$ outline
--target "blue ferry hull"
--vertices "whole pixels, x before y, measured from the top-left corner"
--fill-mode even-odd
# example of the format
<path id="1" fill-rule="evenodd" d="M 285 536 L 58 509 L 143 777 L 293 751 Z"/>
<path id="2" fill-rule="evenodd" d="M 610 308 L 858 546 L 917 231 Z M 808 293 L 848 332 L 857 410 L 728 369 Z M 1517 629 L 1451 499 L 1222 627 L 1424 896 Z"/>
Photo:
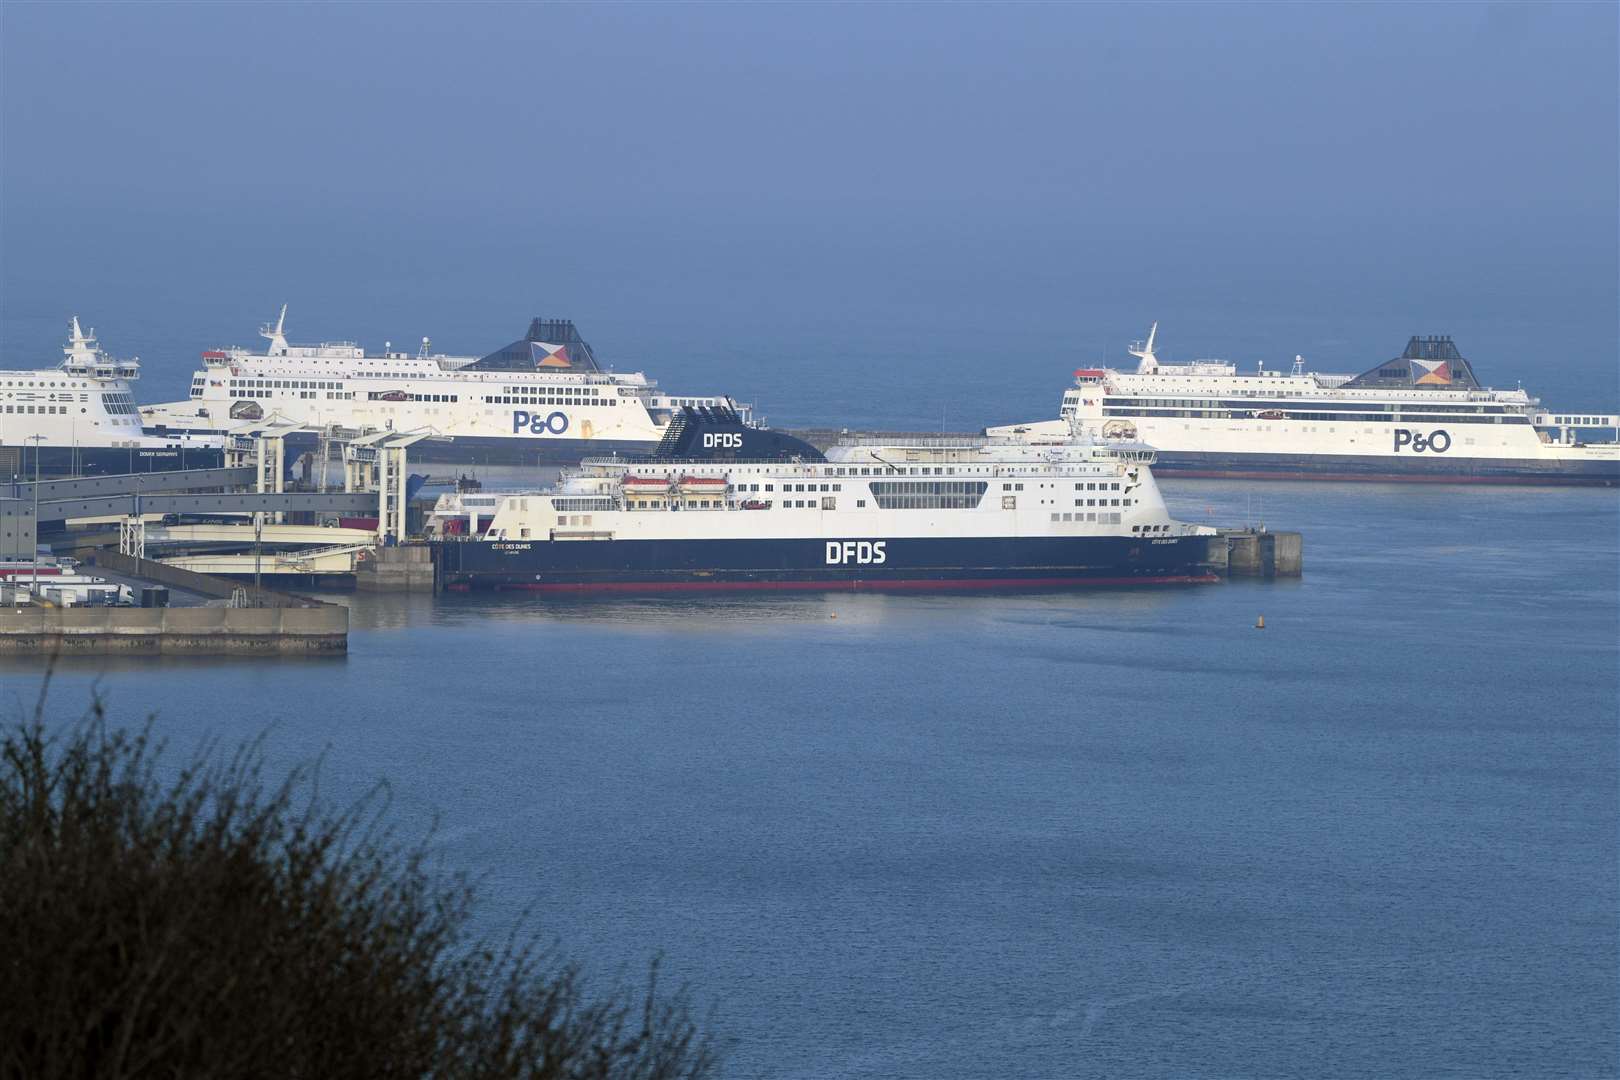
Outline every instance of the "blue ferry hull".
<path id="1" fill-rule="evenodd" d="M 1207 567 L 1208 537 L 1189 537 L 1158 540 L 1110 537 L 980 538 L 866 538 L 867 543 L 881 545 L 882 562 L 850 563 L 835 561 L 840 541 L 820 539 L 443 541 L 434 546 L 439 583 L 446 588 L 577 592 L 600 591 L 677 591 L 767 589 L 863 590 L 1065 588 L 1072 587 L 1202 583 L 1217 580 Z"/>
<path id="2" fill-rule="evenodd" d="M 1330 480 L 1590 486 L 1620 486 L 1620 462 L 1534 462 L 1512 459 L 1421 457 L 1380 457 L 1341 455 L 1228 454 L 1177 451 L 1159 452 L 1152 469 L 1157 477 Z"/>
<path id="3" fill-rule="evenodd" d="M 5 479 L 33 480 L 35 472 L 35 458 L 37 452 L 39 474 L 42 479 L 75 476 L 90 476 L 213 468 L 223 467 L 223 449 L 187 446 L 131 448 L 105 447 L 40 446 L 27 445 L 18 447 L 0 447 L 0 465 L 6 468 Z"/>
<path id="4" fill-rule="evenodd" d="M 409 452 L 412 461 L 436 464 L 519 466 L 576 464 L 586 457 L 602 457 L 614 455 L 646 455 L 658 444 L 652 441 L 540 438 L 459 437 L 445 442 L 425 440 L 412 446 Z"/>
<path id="5" fill-rule="evenodd" d="M 576 463 L 587 456 L 644 455 L 656 448 L 656 441 L 520 437 L 464 437 L 445 440 L 427 439 L 412 445 L 409 451 L 410 461 L 428 464 L 511 466 L 563 465 Z M 178 434 L 219 435 L 216 431 L 155 425 L 144 429 L 147 435 L 161 438 Z M 296 432 L 288 436 L 289 449 L 314 450 L 319 438 L 312 432 Z"/>

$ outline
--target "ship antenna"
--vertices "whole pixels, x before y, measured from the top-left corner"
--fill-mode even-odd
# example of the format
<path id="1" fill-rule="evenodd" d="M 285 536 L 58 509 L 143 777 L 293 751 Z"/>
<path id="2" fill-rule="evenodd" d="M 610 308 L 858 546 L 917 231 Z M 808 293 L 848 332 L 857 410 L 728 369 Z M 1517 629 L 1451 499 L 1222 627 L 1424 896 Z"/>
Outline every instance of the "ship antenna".
<path id="1" fill-rule="evenodd" d="M 1139 358 L 1140 362 L 1137 373 L 1143 374 L 1155 372 L 1159 366 L 1154 351 L 1154 344 L 1156 336 L 1157 322 L 1155 321 L 1152 325 L 1146 342 L 1139 348 L 1132 348 L 1128 350 L 1129 354 Z"/>
<path id="2" fill-rule="evenodd" d="M 87 334 L 83 331 L 78 316 L 73 315 L 70 324 L 70 342 L 63 350 L 69 360 L 76 359 L 87 361 L 94 361 L 96 344 L 94 327 Z"/>

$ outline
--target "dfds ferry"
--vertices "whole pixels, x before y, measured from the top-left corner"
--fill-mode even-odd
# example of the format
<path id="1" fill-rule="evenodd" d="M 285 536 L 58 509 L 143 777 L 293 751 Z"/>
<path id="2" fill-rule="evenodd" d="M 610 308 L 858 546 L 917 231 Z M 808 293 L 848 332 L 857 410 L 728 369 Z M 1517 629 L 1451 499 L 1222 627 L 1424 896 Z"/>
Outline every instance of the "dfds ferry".
<path id="1" fill-rule="evenodd" d="M 260 329 L 269 344 L 263 354 L 236 347 L 205 350 L 187 400 L 142 409 L 142 419 L 148 432 L 227 432 L 233 427 L 273 417 L 311 429 L 336 428 L 434 432 L 450 439 L 420 442 L 411 452 L 418 461 L 493 464 L 577 463 L 586 454 L 650 452 L 662 438 L 673 410 L 683 405 L 739 406 L 728 397 L 671 397 L 641 373 L 621 374 L 604 370 L 569 319 L 534 319 L 525 338 L 483 357 L 430 354 L 428 338 L 417 355 L 390 350 L 372 355 L 350 341 L 299 347 L 285 338 L 285 305 L 276 323 Z"/>
<path id="2" fill-rule="evenodd" d="M 1050 445 L 986 438 L 919 437 L 898 441 L 848 439 L 823 454 L 797 438 L 747 423 L 730 409 L 683 409 L 655 454 L 638 460 L 596 458 L 565 474 L 556 489 L 516 494 L 463 493 L 443 495 L 430 521 L 441 580 L 448 587 L 553 591 L 803 589 L 964 589 L 1169 584 L 1213 581 L 1206 564 L 1211 528 L 1171 520 L 1150 473 L 1153 452 L 1148 447 L 1083 440 Z"/>
<path id="3" fill-rule="evenodd" d="M 1501 390 L 1484 387 L 1449 337 L 1412 337 L 1402 355 L 1356 376 L 1306 372 L 1299 357 L 1289 372 L 1258 370 L 1244 374 L 1226 362 L 1160 363 L 1153 352 L 1157 323 L 1146 341 L 1128 350 L 1140 361 L 1134 372 L 1103 368 L 1078 370 L 1063 398 L 1059 420 L 989 429 L 989 434 L 1027 438 L 1064 437 L 1072 426 L 1109 440 L 1144 441 L 1158 450 L 1155 468 L 1160 475 L 1278 478 L 1615 485 L 1620 482 L 1620 415 L 1550 413 L 1521 389 Z M 1587 435 L 1608 429 L 1604 441 L 1588 441 Z"/>
<path id="4" fill-rule="evenodd" d="M 37 466 L 40 478 L 219 467 L 223 459 L 223 439 L 187 436 L 155 437 L 144 434 L 131 386 L 139 377 L 139 360 L 113 358 L 98 346 L 93 330 L 86 334 L 74 316 L 63 361 L 56 367 L 33 370 L 0 370 L 0 479 L 32 479 Z"/>

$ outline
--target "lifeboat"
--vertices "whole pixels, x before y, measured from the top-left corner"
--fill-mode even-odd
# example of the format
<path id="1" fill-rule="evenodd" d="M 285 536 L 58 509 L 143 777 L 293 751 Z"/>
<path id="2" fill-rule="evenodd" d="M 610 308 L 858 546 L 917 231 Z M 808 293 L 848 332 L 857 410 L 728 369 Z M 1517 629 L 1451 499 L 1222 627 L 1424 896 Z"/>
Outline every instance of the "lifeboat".
<path id="1" fill-rule="evenodd" d="M 698 477 L 687 475 L 681 477 L 679 483 L 680 489 L 683 493 L 702 494 L 723 494 L 727 486 L 727 480 L 722 477 Z"/>
<path id="2" fill-rule="evenodd" d="M 1267 420 L 1282 420 L 1287 418 L 1287 414 L 1281 410 L 1265 410 L 1255 413 L 1256 419 Z"/>
<path id="3" fill-rule="evenodd" d="M 626 493 L 661 494 L 667 490 L 669 485 L 668 480 L 663 477 L 641 477 L 630 475 L 626 475 L 621 482 Z"/>

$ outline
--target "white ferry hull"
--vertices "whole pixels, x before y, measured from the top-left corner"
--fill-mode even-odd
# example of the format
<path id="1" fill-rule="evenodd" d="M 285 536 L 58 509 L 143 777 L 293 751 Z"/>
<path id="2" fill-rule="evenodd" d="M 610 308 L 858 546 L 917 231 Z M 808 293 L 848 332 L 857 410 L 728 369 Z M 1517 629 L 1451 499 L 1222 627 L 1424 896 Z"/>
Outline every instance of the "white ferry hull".
<path id="1" fill-rule="evenodd" d="M 1449 337 L 1411 338 L 1403 355 L 1356 376 L 1306 374 L 1298 357 L 1293 371 L 1241 373 L 1223 361 L 1200 361 L 1179 365 L 1161 364 L 1154 355 L 1152 333 L 1145 345 L 1130 351 L 1143 362 L 1135 373 L 1099 367 L 1075 371 L 1075 385 L 1065 392 L 1059 420 L 989 429 L 992 435 L 1013 435 L 1037 442 L 1060 441 L 1074 434 L 1145 443 L 1157 449 L 1156 472 L 1166 476 L 1620 486 L 1620 442 L 1585 442 L 1585 432 L 1620 429 L 1620 416 L 1547 412 L 1521 389 L 1496 391 L 1481 385 Z"/>
<path id="2" fill-rule="evenodd" d="M 142 408 L 143 429 L 152 436 L 225 435 L 244 426 L 273 421 L 314 431 L 327 430 L 414 432 L 430 437 L 412 447 L 411 457 L 420 462 L 471 465 L 544 465 L 576 462 L 586 456 L 649 452 L 660 442 L 674 408 L 697 405 L 736 406 L 726 397 L 671 397 L 640 373 L 614 373 L 601 368 L 571 321 L 535 319 L 526 337 L 482 358 L 386 352 L 372 356 L 350 342 L 297 347 L 286 342 L 282 320 L 260 332 L 271 342 L 263 355 L 236 348 L 204 351 L 202 368 L 193 374 L 189 399 Z"/>
<path id="3" fill-rule="evenodd" d="M 98 346 L 93 330 L 86 334 L 76 316 L 72 319 L 63 361 L 55 368 L 0 371 L 0 479 L 97 475 L 217 467 L 222 464 L 224 441 L 175 437 L 148 438 L 143 432 L 131 383 L 139 378 L 139 360 L 113 358 Z"/>

